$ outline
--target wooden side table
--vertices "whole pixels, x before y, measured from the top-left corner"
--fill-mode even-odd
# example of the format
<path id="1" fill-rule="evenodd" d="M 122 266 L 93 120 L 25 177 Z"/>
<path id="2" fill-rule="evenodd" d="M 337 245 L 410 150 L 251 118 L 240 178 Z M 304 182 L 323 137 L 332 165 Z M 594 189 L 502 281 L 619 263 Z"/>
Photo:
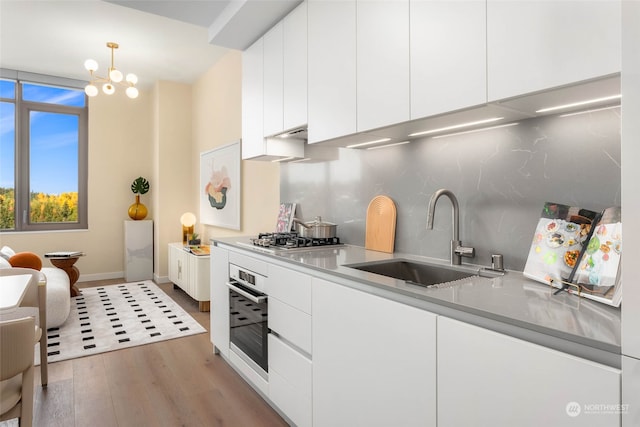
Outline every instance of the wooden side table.
<path id="1" fill-rule="evenodd" d="M 50 260 L 52 265 L 63 270 L 68 275 L 70 283 L 70 296 L 73 297 L 81 295 L 81 291 L 75 286 L 80 274 L 78 268 L 74 265 L 80 257 L 86 255 L 81 252 L 54 252 L 43 255 Z"/>

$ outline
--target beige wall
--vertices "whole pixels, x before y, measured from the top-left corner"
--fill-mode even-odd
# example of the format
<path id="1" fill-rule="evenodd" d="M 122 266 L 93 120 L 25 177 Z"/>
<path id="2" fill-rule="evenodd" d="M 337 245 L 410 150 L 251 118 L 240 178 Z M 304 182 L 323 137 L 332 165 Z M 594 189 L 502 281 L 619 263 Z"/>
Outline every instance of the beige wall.
<path id="1" fill-rule="evenodd" d="M 194 170 L 199 171 L 199 153 L 220 146 L 227 145 L 241 138 L 241 75 L 242 71 L 241 52 L 231 51 L 197 81 L 193 86 L 193 135 L 194 139 L 192 165 Z M 241 165 L 242 196 L 241 209 L 241 231 L 197 224 L 195 229 L 203 236 L 203 242 L 208 242 L 210 238 L 238 235 L 249 235 L 267 231 L 272 231 L 275 227 L 279 204 L 279 167 L 277 163 L 253 161 L 243 161 Z M 191 210 L 198 216 L 199 209 L 197 189 L 191 195 Z M 194 190 L 198 187 L 199 174 L 194 174 Z"/>
<path id="2" fill-rule="evenodd" d="M 197 173 L 191 166 L 192 142 L 191 130 L 192 112 L 191 85 L 162 81 L 155 85 L 154 116 L 154 175 L 158 190 L 154 199 L 155 220 L 154 235 L 154 280 L 165 281 L 167 273 L 168 242 L 181 241 L 181 226 L 179 220 L 190 200 L 189 191 L 193 185 L 192 175 Z"/>
<path id="3" fill-rule="evenodd" d="M 147 219 L 154 219 L 154 280 L 167 281 L 167 243 L 181 240 L 180 214 L 190 210 L 198 216 L 199 153 L 232 142 L 241 138 L 241 54 L 232 50 L 192 85 L 158 81 L 151 92 L 144 92 L 135 100 L 129 100 L 121 90 L 112 96 L 101 95 L 90 99 L 89 132 L 89 231 L 10 233 L 0 234 L 0 244 L 9 246 L 18 251 L 32 251 L 42 256 L 47 252 L 62 250 L 81 250 L 87 254 L 77 262 L 81 281 L 123 277 L 124 263 L 124 248 L 123 223 L 128 219 L 127 208 L 135 201 L 130 189 L 131 182 L 140 175 L 147 178 L 151 185 L 150 191 L 141 197 L 149 212 Z M 202 236 L 204 244 L 213 236 L 245 235 L 274 229 L 279 203 L 279 165 L 267 162 L 242 161 L 242 181 L 241 230 L 237 231 L 197 224 L 196 229 Z"/>

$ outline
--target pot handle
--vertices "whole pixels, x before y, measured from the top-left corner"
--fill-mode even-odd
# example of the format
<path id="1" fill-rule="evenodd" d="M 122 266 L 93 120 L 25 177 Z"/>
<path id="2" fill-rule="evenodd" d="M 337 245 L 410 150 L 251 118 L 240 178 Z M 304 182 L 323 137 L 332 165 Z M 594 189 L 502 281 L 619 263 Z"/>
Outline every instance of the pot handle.
<path id="1" fill-rule="evenodd" d="M 311 227 L 302 221 L 294 217 L 292 221 L 295 225 L 296 223 L 307 229 L 311 228 Z"/>

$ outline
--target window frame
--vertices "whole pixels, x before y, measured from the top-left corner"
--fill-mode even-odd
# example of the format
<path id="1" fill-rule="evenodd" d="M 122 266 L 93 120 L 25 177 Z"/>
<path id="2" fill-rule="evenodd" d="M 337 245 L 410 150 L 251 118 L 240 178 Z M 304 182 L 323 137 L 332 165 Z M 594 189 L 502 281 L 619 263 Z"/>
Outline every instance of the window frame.
<path id="1" fill-rule="evenodd" d="M 0 69 L 0 77 L 15 81 L 15 99 L 2 98 L 2 102 L 13 102 L 15 106 L 14 175 L 14 229 L 0 229 L 0 233 L 10 233 L 36 231 L 88 230 L 88 99 L 85 94 L 85 107 L 76 107 L 30 101 L 23 101 L 22 96 L 22 83 L 47 85 L 72 89 L 82 89 L 87 82 L 29 73 L 16 72 L 11 70 Z M 30 186 L 30 116 L 32 111 L 60 114 L 76 115 L 78 119 L 78 217 L 76 222 L 59 222 L 31 223 L 29 215 L 31 191 Z"/>

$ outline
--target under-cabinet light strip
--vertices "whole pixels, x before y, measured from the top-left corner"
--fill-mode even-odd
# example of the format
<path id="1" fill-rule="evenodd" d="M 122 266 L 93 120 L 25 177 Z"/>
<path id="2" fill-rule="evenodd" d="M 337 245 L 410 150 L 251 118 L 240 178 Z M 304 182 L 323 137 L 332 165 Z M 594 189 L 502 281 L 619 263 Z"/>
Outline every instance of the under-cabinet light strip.
<path id="1" fill-rule="evenodd" d="M 541 113 L 559 110 L 569 108 L 577 107 L 585 105 L 613 100 L 621 98 L 621 94 L 615 95 L 593 99 L 578 102 L 567 104 L 550 107 L 545 108 L 537 110 L 536 113 Z"/>
<path id="2" fill-rule="evenodd" d="M 411 141 L 403 141 L 401 142 L 400 142 L 389 144 L 379 146 L 371 147 L 367 148 L 367 150 L 373 150 L 395 146 L 407 144 Z"/>
<path id="3" fill-rule="evenodd" d="M 586 110 L 570 113 L 559 115 L 559 117 L 563 117 L 561 118 L 568 117 L 589 113 L 595 112 L 612 109 L 620 108 L 620 105 L 613 105 L 615 106 L 611 106 L 593 109 Z"/>
<path id="4" fill-rule="evenodd" d="M 294 163 L 303 162 L 311 160 L 311 158 L 303 158 L 301 159 L 294 160 L 292 161 L 288 163 Z"/>
<path id="5" fill-rule="evenodd" d="M 280 162 L 284 162 L 289 161 L 295 159 L 295 157 L 283 157 L 285 158 L 280 158 L 272 160 L 272 162 L 276 163 Z"/>
<path id="6" fill-rule="evenodd" d="M 381 138 L 383 139 L 379 139 L 371 141 L 355 144 L 349 145 L 345 147 L 347 148 L 357 148 L 375 144 L 389 141 L 392 139 L 390 138 Z"/>
<path id="7" fill-rule="evenodd" d="M 409 137 L 420 136 L 435 133 L 467 127 L 489 123 L 495 122 L 503 119 L 503 117 L 495 117 L 471 122 L 469 122 L 440 128 L 423 131 L 418 132 L 410 134 Z"/>
<path id="8" fill-rule="evenodd" d="M 511 123 L 500 125 L 471 130 L 452 133 L 434 136 L 431 138 L 434 139 L 443 138 L 460 135 L 473 133 L 491 130 L 501 128 L 513 126 L 520 124 L 516 122 L 512 123 Z"/>

